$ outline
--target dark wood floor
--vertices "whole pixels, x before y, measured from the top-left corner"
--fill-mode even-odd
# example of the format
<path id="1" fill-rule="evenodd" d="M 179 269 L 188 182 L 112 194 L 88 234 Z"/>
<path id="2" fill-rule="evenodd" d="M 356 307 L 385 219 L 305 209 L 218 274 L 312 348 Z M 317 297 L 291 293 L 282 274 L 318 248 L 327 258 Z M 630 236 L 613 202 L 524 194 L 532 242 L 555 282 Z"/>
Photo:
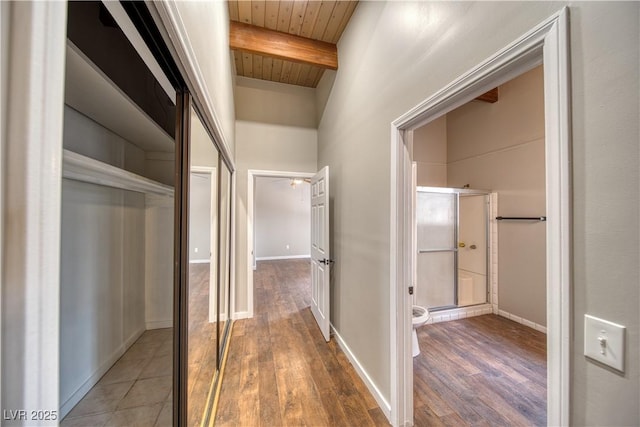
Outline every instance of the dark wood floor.
<path id="1" fill-rule="evenodd" d="M 388 425 L 384 415 L 334 340 L 329 343 L 325 342 L 310 311 L 310 265 L 308 260 L 260 261 L 254 277 L 255 318 L 237 321 L 234 326 L 215 426 L 365 426 Z"/>
<path id="2" fill-rule="evenodd" d="M 188 426 L 199 426 L 205 411 L 211 382 L 216 371 L 216 323 L 209 323 L 209 305 L 210 263 L 195 263 L 189 265 L 189 319 L 188 342 L 188 378 L 187 382 L 188 396 Z"/>
<path id="3" fill-rule="evenodd" d="M 416 426 L 469 425 L 514 426 L 546 425 L 546 335 L 494 314 L 476 317 L 424 326 L 417 330 L 422 353 L 414 359 L 414 418 Z"/>

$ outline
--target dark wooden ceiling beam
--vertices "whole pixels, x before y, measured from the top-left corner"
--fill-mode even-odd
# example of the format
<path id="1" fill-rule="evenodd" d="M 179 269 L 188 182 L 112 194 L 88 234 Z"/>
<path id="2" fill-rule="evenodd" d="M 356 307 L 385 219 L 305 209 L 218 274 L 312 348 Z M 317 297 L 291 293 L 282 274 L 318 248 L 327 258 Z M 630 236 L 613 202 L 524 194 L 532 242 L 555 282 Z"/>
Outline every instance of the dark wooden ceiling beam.
<path id="1" fill-rule="evenodd" d="M 230 21 L 230 49 L 301 63 L 333 70 L 338 68 L 337 48 L 335 44 L 324 42 L 271 30 L 264 28 L 242 23 Z"/>
<path id="2" fill-rule="evenodd" d="M 474 99 L 481 101 L 490 103 L 494 103 L 498 101 L 498 89 L 497 87 L 483 94 L 476 98 Z"/>

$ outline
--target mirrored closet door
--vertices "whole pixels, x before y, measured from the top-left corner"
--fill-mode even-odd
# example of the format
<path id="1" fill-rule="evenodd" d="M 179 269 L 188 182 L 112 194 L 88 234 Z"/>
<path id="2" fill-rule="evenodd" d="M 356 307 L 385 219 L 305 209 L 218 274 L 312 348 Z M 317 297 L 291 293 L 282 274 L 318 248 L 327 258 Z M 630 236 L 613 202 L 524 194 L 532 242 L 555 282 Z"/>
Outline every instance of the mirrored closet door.
<path id="1" fill-rule="evenodd" d="M 186 394 L 186 425 L 191 426 L 207 425 L 212 417 L 213 403 L 218 385 L 220 367 L 230 324 L 230 289 L 231 267 L 230 261 L 231 213 L 231 172 L 195 107 L 190 106 L 188 143 L 189 175 L 181 178 L 183 187 L 188 184 L 188 273 L 180 285 L 186 289 L 186 315 L 188 326 L 186 333 L 187 358 L 186 383 L 180 384 Z"/>
<path id="2" fill-rule="evenodd" d="M 154 425 L 197 426 L 209 424 L 230 328 L 233 164 L 197 105 L 182 74 L 165 42 L 149 9 L 155 4 L 148 2 L 89 1 L 68 3 L 68 30 L 65 89 L 60 282 L 60 417 L 75 425 Z"/>
<path id="3" fill-rule="evenodd" d="M 189 200 L 189 264 L 188 287 L 188 357 L 187 402 L 188 426 L 199 426 L 208 418 L 209 399 L 212 393 L 212 386 L 218 370 L 218 355 L 219 294 L 218 277 L 219 241 L 224 241 L 227 233 L 221 233 L 219 217 L 219 156 L 216 146 L 193 108 L 191 109 Z"/>
<path id="4" fill-rule="evenodd" d="M 63 150 L 60 282 L 60 414 L 64 424 L 83 425 L 154 424 L 171 425 L 173 408 L 172 391 L 173 387 L 174 325 L 173 304 L 174 280 L 174 197 L 176 121 L 176 89 L 181 83 L 169 79 L 159 66 L 150 68 L 150 63 L 158 60 L 146 44 L 133 42 L 137 29 L 131 22 L 139 5 L 95 1 L 68 3 Z"/>
<path id="5" fill-rule="evenodd" d="M 218 355 L 219 360 L 222 362 L 226 346 L 230 323 L 230 311 L 231 259 L 231 229 L 232 207 L 231 201 L 232 193 L 232 183 L 231 179 L 232 175 L 226 163 L 221 159 L 219 171 L 220 171 L 220 190 L 221 194 L 220 203 L 220 223 L 221 229 L 220 252 L 220 276 L 219 280 L 220 286 L 220 320 L 218 328 L 221 346 L 219 346 Z"/>

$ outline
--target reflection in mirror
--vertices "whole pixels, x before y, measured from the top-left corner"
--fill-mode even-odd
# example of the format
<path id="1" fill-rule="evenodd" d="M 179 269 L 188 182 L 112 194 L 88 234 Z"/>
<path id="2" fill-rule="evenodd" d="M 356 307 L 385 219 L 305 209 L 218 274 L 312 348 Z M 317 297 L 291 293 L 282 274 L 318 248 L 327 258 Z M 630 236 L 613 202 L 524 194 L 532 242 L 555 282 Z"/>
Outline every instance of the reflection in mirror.
<path id="1" fill-rule="evenodd" d="M 60 220 L 59 335 L 45 338 L 59 340 L 59 354 L 45 356 L 58 363 L 59 380 L 58 408 L 39 408 L 57 411 L 63 425 L 125 424 L 134 422 L 146 425 L 168 425 L 172 417 L 173 354 L 174 198 L 176 99 L 166 94 L 133 45 L 119 24 L 125 22 L 122 16 L 114 18 L 103 2 L 68 2 L 65 68 L 65 87 Z"/>
<path id="2" fill-rule="evenodd" d="M 217 217 L 218 213 L 218 151 L 197 114 L 192 108 L 190 141 L 191 157 L 189 203 L 189 232 L 188 339 L 187 417 L 189 426 L 199 426 L 208 419 L 210 389 L 217 372 L 218 333 L 217 328 L 218 318 L 217 261 L 218 243 L 217 237 L 218 231 Z"/>
<path id="3" fill-rule="evenodd" d="M 224 333 L 230 317 L 229 299 L 230 279 L 230 229 L 231 207 L 231 173 L 221 158 L 219 169 L 220 189 L 220 243 L 219 274 L 220 280 L 219 299 L 220 321 L 218 325 L 220 341 L 221 344 L 224 344 Z M 225 345 L 219 345 L 219 359 L 221 360 Z"/>

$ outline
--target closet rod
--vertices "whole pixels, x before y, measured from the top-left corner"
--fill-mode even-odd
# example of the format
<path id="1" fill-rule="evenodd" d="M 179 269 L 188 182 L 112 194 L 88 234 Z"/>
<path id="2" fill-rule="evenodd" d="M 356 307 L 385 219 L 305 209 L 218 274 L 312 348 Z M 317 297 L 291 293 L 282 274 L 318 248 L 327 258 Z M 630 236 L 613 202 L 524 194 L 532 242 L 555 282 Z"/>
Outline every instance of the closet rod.
<path id="1" fill-rule="evenodd" d="M 519 221 L 517 220 L 528 221 L 546 221 L 547 217 L 546 216 L 532 217 L 507 217 L 499 216 L 495 219 L 500 221 L 503 220 L 514 220 Z"/>

